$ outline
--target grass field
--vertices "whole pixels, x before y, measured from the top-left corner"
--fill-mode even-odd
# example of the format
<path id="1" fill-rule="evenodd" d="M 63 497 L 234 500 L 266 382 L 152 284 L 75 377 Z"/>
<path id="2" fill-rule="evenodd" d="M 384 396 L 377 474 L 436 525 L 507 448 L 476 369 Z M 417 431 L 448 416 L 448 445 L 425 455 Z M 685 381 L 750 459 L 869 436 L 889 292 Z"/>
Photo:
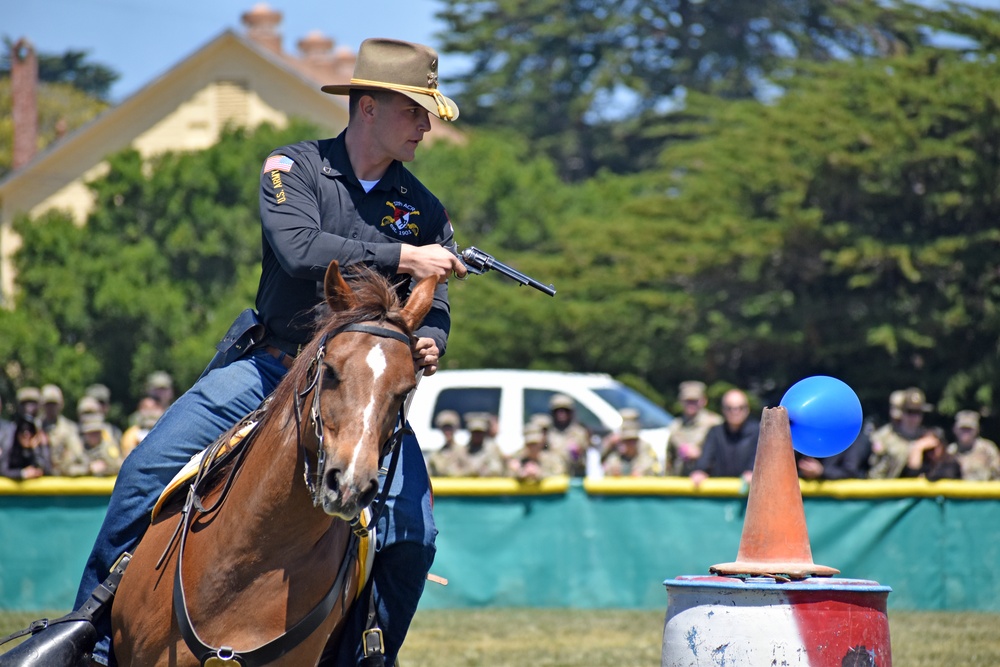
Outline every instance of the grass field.
<path id="1" fill-rule="evenodd" d="M 400 659 L 401 667 L 604 667 L 639 666 L 656 667 L 660 664 L 664 611 L 497 609 L 422 611 L 417 614 Z M 1000 667 L 1000 614 L 908 612 L 889 612 L 894 667 Z M 47 614 L 0 613 L 0 635 L 4 636 Z"/>

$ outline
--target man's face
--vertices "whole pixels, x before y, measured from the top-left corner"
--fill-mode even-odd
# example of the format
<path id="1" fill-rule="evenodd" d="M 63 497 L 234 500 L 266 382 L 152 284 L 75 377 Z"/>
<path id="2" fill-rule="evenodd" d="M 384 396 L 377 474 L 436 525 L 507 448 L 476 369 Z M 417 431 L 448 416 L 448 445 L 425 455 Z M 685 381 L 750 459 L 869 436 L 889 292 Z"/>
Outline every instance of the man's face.
<path id="1" fill-rule="evenodd" d="M 403 162 L 408 162 L 414 159 L 416 149 L 423 137 L 431 128 L 428 111 L 406 96 L 399 93 L 383 97 L 376 102 L 374 136 L 379 150 L 390 158 Z"/>
<path id="2" fill-rule="evenodd" d="M 62 406 L 58 403 L 50 402 L 45 402 L 42 407 L 44 414 L 44 418 L 48 421 L 55 421 L 60 414 Z"/>
<path id="3" fill-rule="evenodd" d="M 682 407 L 684 415 L 690 418 L 695 416 L 704 405 L 704 399 L 686 399 L 682 401 Z"/>
<path id="4" fill-rule="evenodd" d="M 566 426 L 572 421 L 573 413 L 572 411 L 566 408 L 557 408 L 551 412 L 553 421 L 556 426 L 561 428 Z"/>
<path id="5" fill-rule="evenodd" d="M 900 425 L 900 431 L 904 434 L 912 436 L 918 433 L 922 423 L 923 415 L 923 411 L 918 409 L 904 409 L 902 415 Z"/>
<path id="6" fill-rule="evenodd" d="M 728 426 L 734 430 L 740 427 L 746 420 L 749 414 L 749 407 L 748 402 L 744 397 L 732 396 L 728 396 L 723 400 L 722 407 L 723 416 Z"/>
<path id="7" fill-rule="evenodd" d="M 968 445 L 975 441 L 975 440 L 978 435 L 978 431 L 976 428 L 968 426 L 961 426 L 954 429 L 955 434 L 958 441 L 961 445 Z"/>

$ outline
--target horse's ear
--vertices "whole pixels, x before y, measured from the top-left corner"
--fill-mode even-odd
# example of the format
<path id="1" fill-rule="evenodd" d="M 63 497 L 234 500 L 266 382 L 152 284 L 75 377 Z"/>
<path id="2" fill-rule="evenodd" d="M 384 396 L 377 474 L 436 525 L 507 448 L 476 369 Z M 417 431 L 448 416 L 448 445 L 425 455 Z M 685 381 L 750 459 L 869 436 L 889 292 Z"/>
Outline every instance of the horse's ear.
<path id="1" fill-rule="evenodd" d="M 404 308 L 401 312 L 404 319 L 411 331 L 416 329 L 421 323 L 431 308 L 438 279 L 432 276 L 425 278 L 412 290 Z"/>
<path id="2" fill-rule="evenodd" d="M 357 302 L 356 296 L 354 292 L 341 275 L 338 260 L 332 260 L 329 265 L 326 272 L 324 282 L 324 290 L 327 303 L 333 312 L 348 310 L 355 306 Z"/>

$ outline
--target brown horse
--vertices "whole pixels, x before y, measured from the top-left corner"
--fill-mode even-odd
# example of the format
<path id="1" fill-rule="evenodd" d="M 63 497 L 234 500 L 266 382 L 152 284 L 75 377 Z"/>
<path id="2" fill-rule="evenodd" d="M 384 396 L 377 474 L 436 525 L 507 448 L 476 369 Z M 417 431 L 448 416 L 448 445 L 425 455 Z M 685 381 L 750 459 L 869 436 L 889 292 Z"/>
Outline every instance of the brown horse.
<path id="1" fill-rule="evenodd" d="M 376 497 L 380 451 L 392 438 L 404 398 L 415 388 L 416 376 L 411 348 L 412 332 L 431 308 L 435 279 L 422 280 L 402 309 L 391 285 L 373 273 L 349 286 L 333 261 L 325 277 L 326 301 L 332 311 L 312 342 L 303 349 L 273 395 L 255 434 L 235 453 L 189 514 L 169 504 L 149 528 L 126 570 L 111 613 L 116 657 L 122 667 L 200 664 L 183 637 L 175 605 L 186 608 L 195 636 L 214 652 L 205 665 L 238 665 L 237 658 L 282 636 L 308 615 L 315 619 L 324 599 L 337 601 L 313 631 L 266 657 L 245 661 L 281 665 L 316 665 L 355 597 L 359 582 L 350 552 L 354 539 L 350 523 Z M 182 597 L 177 599 L 175 576 L 180 552 L 182 556 Z"/>

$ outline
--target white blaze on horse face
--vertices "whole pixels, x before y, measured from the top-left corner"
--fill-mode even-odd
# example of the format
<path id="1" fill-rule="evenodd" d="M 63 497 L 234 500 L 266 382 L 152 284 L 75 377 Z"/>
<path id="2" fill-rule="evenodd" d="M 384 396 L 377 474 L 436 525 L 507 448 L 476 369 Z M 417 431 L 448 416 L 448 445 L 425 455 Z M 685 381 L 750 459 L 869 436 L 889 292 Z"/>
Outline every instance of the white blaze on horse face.
<path id="1" fill-rule="evenodd" d="M 372 419 L 378 397 L 378 380 L 384 372 L 387 366 L 387 360 L 381 347 L 381 343 L 377 343 L 369 352 L 366 358 L 367 363 L 373 374 L 371 395 L 363 413 L 363 431 L 354 451 L 351 462 L 345 474 L 345 480 L 350 480 L 354 476 L 356 463 L 362 451 L 365 438 L 373 426 Z"/>

